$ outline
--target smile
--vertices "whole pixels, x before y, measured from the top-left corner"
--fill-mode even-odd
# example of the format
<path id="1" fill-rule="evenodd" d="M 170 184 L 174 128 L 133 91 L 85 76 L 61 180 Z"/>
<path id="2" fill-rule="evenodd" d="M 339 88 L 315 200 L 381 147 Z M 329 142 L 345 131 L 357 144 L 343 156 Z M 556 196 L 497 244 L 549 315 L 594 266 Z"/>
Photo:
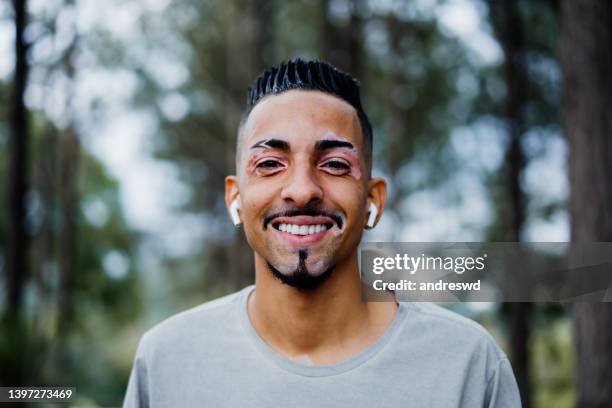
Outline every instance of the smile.
<path id="1" fill-rule="evenodd" d="M 301 247 L 313 245 L 323 241 L 326 236 L 333 230 L 338 228 L 337 222 L 330 217 L 317 215 L 313 216 L 307 215 L 295 215 L 293 216 L 284 216 L 276 217 L 269 222 L 273 231 L 277 234 L 289 245 L 295 247 Z"/>
<path id="2" fill-rule="evenodd" d="M 327 230 L 331 228 L 332 224 L 301 225 L 282 223 L 273 224 L 274 228 L 282 232 L 286 232 L 295 235 L 299 235 L 303 236 L 316 234 Z"/>

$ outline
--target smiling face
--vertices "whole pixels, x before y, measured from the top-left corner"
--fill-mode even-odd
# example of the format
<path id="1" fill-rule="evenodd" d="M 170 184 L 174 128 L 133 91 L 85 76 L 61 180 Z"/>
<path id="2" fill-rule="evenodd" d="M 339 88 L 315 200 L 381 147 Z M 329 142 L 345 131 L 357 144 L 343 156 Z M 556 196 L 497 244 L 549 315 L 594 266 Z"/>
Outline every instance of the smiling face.
<path id="1" fill-rule="evenodd" d="M 226 199 L 228 206 L 239 193 L 240 213 L 247 239 L 257 256 L 263 258 L 272 272 L 284 282 L 303 289 L 314 288 L 328 276 L 336 265 L 356 253 L 356 248 L 360 241 L 367 215 L 368 198 L 380 206 L 384 205 L 384 188 L 380 189 L 381 181 L 371 179 L 360 125 L 356 112 L 352 106 L 338 98 L 318 91 L 293 90 L 266 97 L 254 107 L 243 126 L 238 148 L 237 177 L 231 176 L 226 179 Z"/>

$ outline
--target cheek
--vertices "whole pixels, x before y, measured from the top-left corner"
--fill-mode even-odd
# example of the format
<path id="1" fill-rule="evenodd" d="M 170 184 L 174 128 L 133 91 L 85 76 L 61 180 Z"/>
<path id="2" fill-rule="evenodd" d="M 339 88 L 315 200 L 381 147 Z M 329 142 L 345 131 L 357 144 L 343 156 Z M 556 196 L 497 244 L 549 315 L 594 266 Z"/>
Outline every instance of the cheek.
<path id="1" fill-rule="evenodd" d="M 367 197 L 363 184 L 354 180 L 346 179 L 341 183 L 337 182 L 327 188 L 329 201 L 342 209 L 349 222 L 361 219 L 363 214 L 363 211 Z"/>
<path id="2" fill-rule="evenodd" d="M 264 201 L 266 197 L 262 193 L 258 192 L 248 193 L 248 198 L 249 199 L 242 199 L 242 204 L 243 210 L 249 218 L 259 211 L 259 209 Z M 243 194 L 243 197 L 247 195 L 247 194 Z"/>
<path id="3" fill-rule="evenodd" d="M 261 197 L 262 194 L 254 192 L 250 194 L 243 194 L 249 198 L 242 201 L 242 217 L 244 234 L 249 246 L 255 249 L 261 249 L 264 241 L 263 238 L 263 220 L 262 213 L 264 206 L 261 204 L 265 202 L 265 197 Z"/>
<path id="4" fill-rule="evenodd" d="M 260 226 L 262 221 L 262 215 L 267 205 L 272 199 L 270 193 L 271 189 L 267 189 L 254 187 L 255 188 L 246 188 L 241 192 L 242 202 L 242 214 L 245 230 Z"/>

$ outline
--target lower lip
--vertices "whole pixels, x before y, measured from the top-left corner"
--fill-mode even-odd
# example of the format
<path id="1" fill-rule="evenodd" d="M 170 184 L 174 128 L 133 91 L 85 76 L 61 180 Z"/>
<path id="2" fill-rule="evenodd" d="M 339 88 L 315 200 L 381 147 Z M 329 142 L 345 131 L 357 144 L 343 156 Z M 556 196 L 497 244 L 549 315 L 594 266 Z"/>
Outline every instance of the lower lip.
<path id="1" fill-rule="evenodd" d="M 297 235 L 286 232 L 280 231 L 274 228 L 274 230 L 282 236 L 286 240 L 292 245 L 297 247 L 307 245 L 311 245 L 316 243 L 323 239 L 325 235 L 329 232 L 329 229 L 322 231 L 318 233 L 306 235 Z"/>

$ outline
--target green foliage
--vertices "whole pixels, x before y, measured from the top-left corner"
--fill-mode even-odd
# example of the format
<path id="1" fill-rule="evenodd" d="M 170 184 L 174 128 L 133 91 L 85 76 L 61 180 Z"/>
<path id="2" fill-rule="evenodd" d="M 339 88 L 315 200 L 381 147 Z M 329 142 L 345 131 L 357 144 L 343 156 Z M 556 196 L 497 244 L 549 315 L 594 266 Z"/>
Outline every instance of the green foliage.
<path id="1" fill-rule="evenodd" d="M 574 360 L 575 360 L 573 338 L 571 321 L 566 317 L 561 319 L 557 318 L 542 322 L 533 333 L 530 345 L 532 356 L 531 364 L 534 372 L 534 407 L 565 407 L 569 408 L 575 406 L 575 397 L 573 386 L 575 373 Z"/>
<path id="2" fill-rule="evenodd" d="M 463 43 L 444 31 L 434 13 L 416 16 L 417 4 L 385 8 L 367 1 L 352 2 L 317 0 L 287 2 L 174 0 L 160 13 L 146 11 L 143 5 L 129 3 L 142 15 L 131 38 L 122 38 L 98 25 L 79 37 L 82 55 L 74 59 L 76 71 L 101 70 L 107 73 L 130 73 L 138 82 L 127 109 L 150 112 L 155 121 L 149 140 L 153 157 L 172 166 L 189 192 L 184 200 L 175 200 L 174 212 L 204 220 L 205 230 L 196 251 L 178 257 L 164 254 L 128 225 L 121 208 L 118 184 L 97 159 L 79 145 L 74 278 L 70 291 L 74 313 L 66 328 L 61 328 L 58 241 L 62 227 L 58 171 L 66 127 L 54 125 L 46 111 L 33 112 L 30 209 L 32 269 L 26 287 L 29 301 L 21 318 L 5 316 L 0 329 L 11 336 L 0 336 L 0 363 L 16 374 L 49 384 L 70 382 L 79 388 L 79 405 L 118 405 L 121 400 L 137 342 L 144 329 L 162 317 L 229 292 L 250 282 L 251 252 L 230 226 L 223 199 L 224 177 L 234 172 L 236 130 L 250 81 L 268 64 L 300 55 L 349 62 L 362 84 L 362 100 L 375 129 L 375 170 L 386 176 L 391 186 L 388 213 L 394 216 L 395 237 L 411 222 L 411 215 L 404 206 L 412 193 L 439 189 L 450 207 L 462 201 L 452 177 L 466 169 L 449 142 L 454 129 L 469 129 L 484 120 L 503 130 L 489 136 L 502 145 L 508 93 L 503 61 L 487 65 L 476 63 Z M 520 2 L 519 8 L 525 31 L 526 101 L 524 107 L 524 133 L 532 132 L 543 147 L 556 137 L 558 127 L 559 75 L 555 55 L 557 16 L 547 1 Z M 569 406 L 572 402 L 571 342 L 563 310 L 539 309 L 533 339 L 534 401 L 537 406 Z M 500 162 L 498 168 L 476 172 L 477 182 L 485 187 L 494 216 L 482 234 L 489 240 L 501 239 L 508 230 L 507 169 Z M 563 200 L 539 200 L 529 207 L 529 219 L 548 219 L 566 208 Z M 6 180 L 8 131 L 6 104 L 0 104 L 0 178 Z M 104 100 L 95 100 L 91 117 L 78 118 L 87 134 L 104 115 Z M 0 277 L 3 270 L 7 218 L 6 199 L 0 203 Z M 506 342 L 498 309 L 478 317 Z M 39 16 L 52 37 L 57 35 L 57 17 L 67 4 L 60 4 L 53 15 Z M 143 248 L 156 253 L 161 261 L 151 272 L 141 258 Z M 63 51 L 58 49 L 46 68 L 50 74 L 62 71 Z M 497 32 L 504 15 L 492 10 L 482 23 Z M 352 55 L 342 47 L 356 32 L 359 55 Z M 539 159 L 545 148 L 527 150 L 527 161 Z M 0 83 L 0 99 L 8 100 L 7 84 Z M 5 197 L 5 184 L 0 182 L 0 197 Z"/>
<path id="3" fill-rule="evenodd" d="M 113 355 L 118 353 L 108 344 L 117 344 L 122 336 L 129 339 L 128 344 L 132 343 L 129 329 L 140 315 L 142 302 L 140 279 L 136 265 L 136 247 L 140 236 L 127 227 L 119 201 L 117 182 L 109 176 L 103 166 L 87 152 L 81 150 L 80 157 L 76 230 L 74 277 L 70 292 L 73 316 L 58 315 L 61 294 L 59 287 L 60 254 L 58 250 L 58 240 L 62 229 L 57 185 L 65 181 L 58 178 L 57 159 L 61 144 L 57 142 L 65 135 L 51 124 L 41 112 L 32 112 L 31 182 L 30 186 L 28 219 L 31 244 L 29 263 L 32 269 L 25 286 L 28 300 L 20 317 L 4 313 L 0 325 L 0 358 L 3 368 L 0 382 L 20 384 L 76 385 L 79 389 L 88 390 L 97 401 L 115 404 L 122 393 L 129 370 L 131 355 L 119 360 Z M 111 275 L 104 260 L 112 251 L 123 255 L 128 264 L 120 276 Z M 7 212 L 2 210 L 0 220 L 1 242 L 0 259 L 4 259 L 4 248 Z M 6 179 L 6 165 L 0 166 L 0 178 Z M 91 215 L 92 202 L 97 209 L 98 218 Z M 0 164 L 4 164 L 5 149 L 1 149 Z M 2 207 L 6 206 L 6 200 L 2 200 Z"/>

